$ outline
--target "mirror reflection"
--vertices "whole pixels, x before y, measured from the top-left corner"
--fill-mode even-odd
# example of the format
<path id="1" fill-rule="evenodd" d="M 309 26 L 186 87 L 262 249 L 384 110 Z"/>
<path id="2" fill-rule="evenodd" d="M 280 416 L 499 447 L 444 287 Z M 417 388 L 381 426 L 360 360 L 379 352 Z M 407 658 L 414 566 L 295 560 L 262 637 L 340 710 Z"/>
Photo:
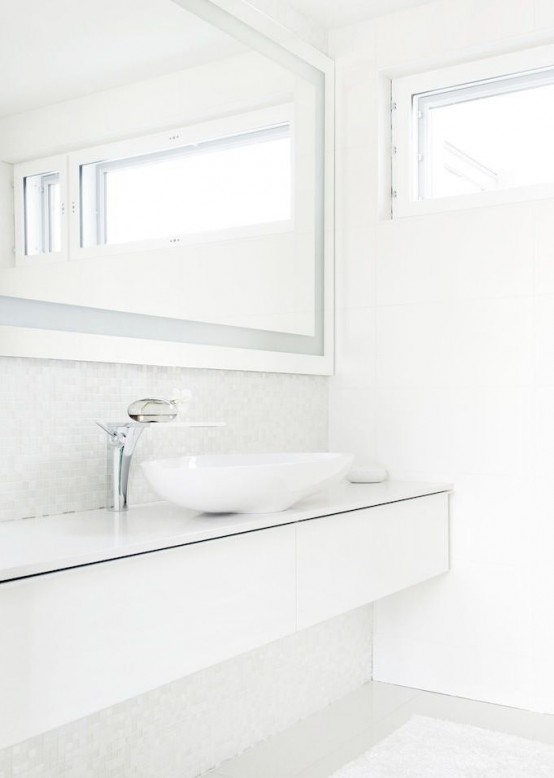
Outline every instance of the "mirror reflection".
<path id="1" fill-rule="evenodd" d="M 0 28 L 0 259 L 0 296 L 164 318 L 196 325 L 182 340 L 204 339 L 199 325 L 210 325 L 209 336 L 217 344 L 218 334 L 235 327 L 239 346 L 241 330 L 260 331 L 250 347 L 313 352 L 321 347 L 322 179 L 322 84 L 286 67 L 169 0 L 97 0 L 83 26 L 82 2 L 23 0 L 3 8 L 10 18 Z M 275 338 L 264 341 L 264 333 L 279 333 L 289 338 L 284 346 Z M 29 19 L 38 33 L 29 36 Z M 300 336 L 296 347 L 290 337 Z"/>

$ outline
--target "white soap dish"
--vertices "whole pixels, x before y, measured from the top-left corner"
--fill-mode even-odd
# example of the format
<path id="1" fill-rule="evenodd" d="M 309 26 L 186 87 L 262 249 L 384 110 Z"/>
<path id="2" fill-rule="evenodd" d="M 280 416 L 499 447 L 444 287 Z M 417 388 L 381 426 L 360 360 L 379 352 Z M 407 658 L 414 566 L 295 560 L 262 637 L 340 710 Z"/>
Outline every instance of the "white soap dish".
<path id="1" fill-rule="evenodd" d="M 377 463 L 367 463 L 362 465 L 353 465 L 346 475 L 347 479 L 352 483 L 378 483 L 386 480 L 388 476 L 387 470 L 381 465 Z"/>

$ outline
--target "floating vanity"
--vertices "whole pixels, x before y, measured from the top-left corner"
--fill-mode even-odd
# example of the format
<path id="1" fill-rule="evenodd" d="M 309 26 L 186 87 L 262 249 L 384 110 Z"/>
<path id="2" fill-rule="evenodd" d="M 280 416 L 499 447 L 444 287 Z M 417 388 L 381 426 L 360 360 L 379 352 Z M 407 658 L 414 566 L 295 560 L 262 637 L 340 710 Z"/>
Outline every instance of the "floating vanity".
<path id="1" fill-rule="evenodd" d="M 125 516 L 101 510 L 0 524 L 0 748 L 81 717 L 448 571 L 448 485 L 389 482 L 369 485 L 345 485 L 332 492 L 305 501 L 282 513 L 207 516 L 163 503 L 135 506 Z"/>

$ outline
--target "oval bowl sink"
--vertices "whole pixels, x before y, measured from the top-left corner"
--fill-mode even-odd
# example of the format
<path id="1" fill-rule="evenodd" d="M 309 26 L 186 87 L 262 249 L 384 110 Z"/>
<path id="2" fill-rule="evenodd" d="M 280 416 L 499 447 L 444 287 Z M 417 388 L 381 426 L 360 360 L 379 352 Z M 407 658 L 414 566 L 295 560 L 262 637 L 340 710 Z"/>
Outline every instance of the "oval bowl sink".
<path id="1" fill-rule="evenodd" d="M 161 498 L 177 505 L 199 511 L 213 513 L 266 513 L 283 511 L 302 499 L 341 480 L 352 465 L 353 456 L 349 454 L 333 453 L 282 453 L 277 454 L 243 455 L 212 455 L 188 456 L 143 462 L 142 468 L 150 484 Z"/>

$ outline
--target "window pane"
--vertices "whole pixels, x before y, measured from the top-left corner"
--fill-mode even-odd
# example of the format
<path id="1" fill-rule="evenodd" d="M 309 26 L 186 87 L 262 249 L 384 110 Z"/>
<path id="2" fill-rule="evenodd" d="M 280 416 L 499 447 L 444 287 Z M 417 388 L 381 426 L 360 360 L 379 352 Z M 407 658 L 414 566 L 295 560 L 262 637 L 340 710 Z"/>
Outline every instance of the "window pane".
<path id="1" fill-rule="evenodd" d="M 59 172 L 49 172 L 26 177 L 24 181 L 25 252 L 29 256 L 59 252 L 61 248 L 61 189 Z"/>
<path id="2" fill-rule="evenodd" d="M 554 133 L 554 84 L 545 83 L 545 73 L 526 75 L 462 87 L 457 89 L 418 96 L 419 126 L 419 177 L 418 194 L 421 199 L 425 199 L 554 182 L 554 156 L 550 150 Z M 537 85 L 538 77 L 543 82 Z"/>
<path id="3" fill-rule="evenodd" d="M 83 166 L 83 213 L 90 211 L 91 202 L 98 202 L 96 229 L 83 233 L 83 245 L 127 243 L 286 220 L 291 219 L 291 151 L 290 130 L 288 126 L 211 141 L 201 145 L 127 159 L 108 161 Z"/>

